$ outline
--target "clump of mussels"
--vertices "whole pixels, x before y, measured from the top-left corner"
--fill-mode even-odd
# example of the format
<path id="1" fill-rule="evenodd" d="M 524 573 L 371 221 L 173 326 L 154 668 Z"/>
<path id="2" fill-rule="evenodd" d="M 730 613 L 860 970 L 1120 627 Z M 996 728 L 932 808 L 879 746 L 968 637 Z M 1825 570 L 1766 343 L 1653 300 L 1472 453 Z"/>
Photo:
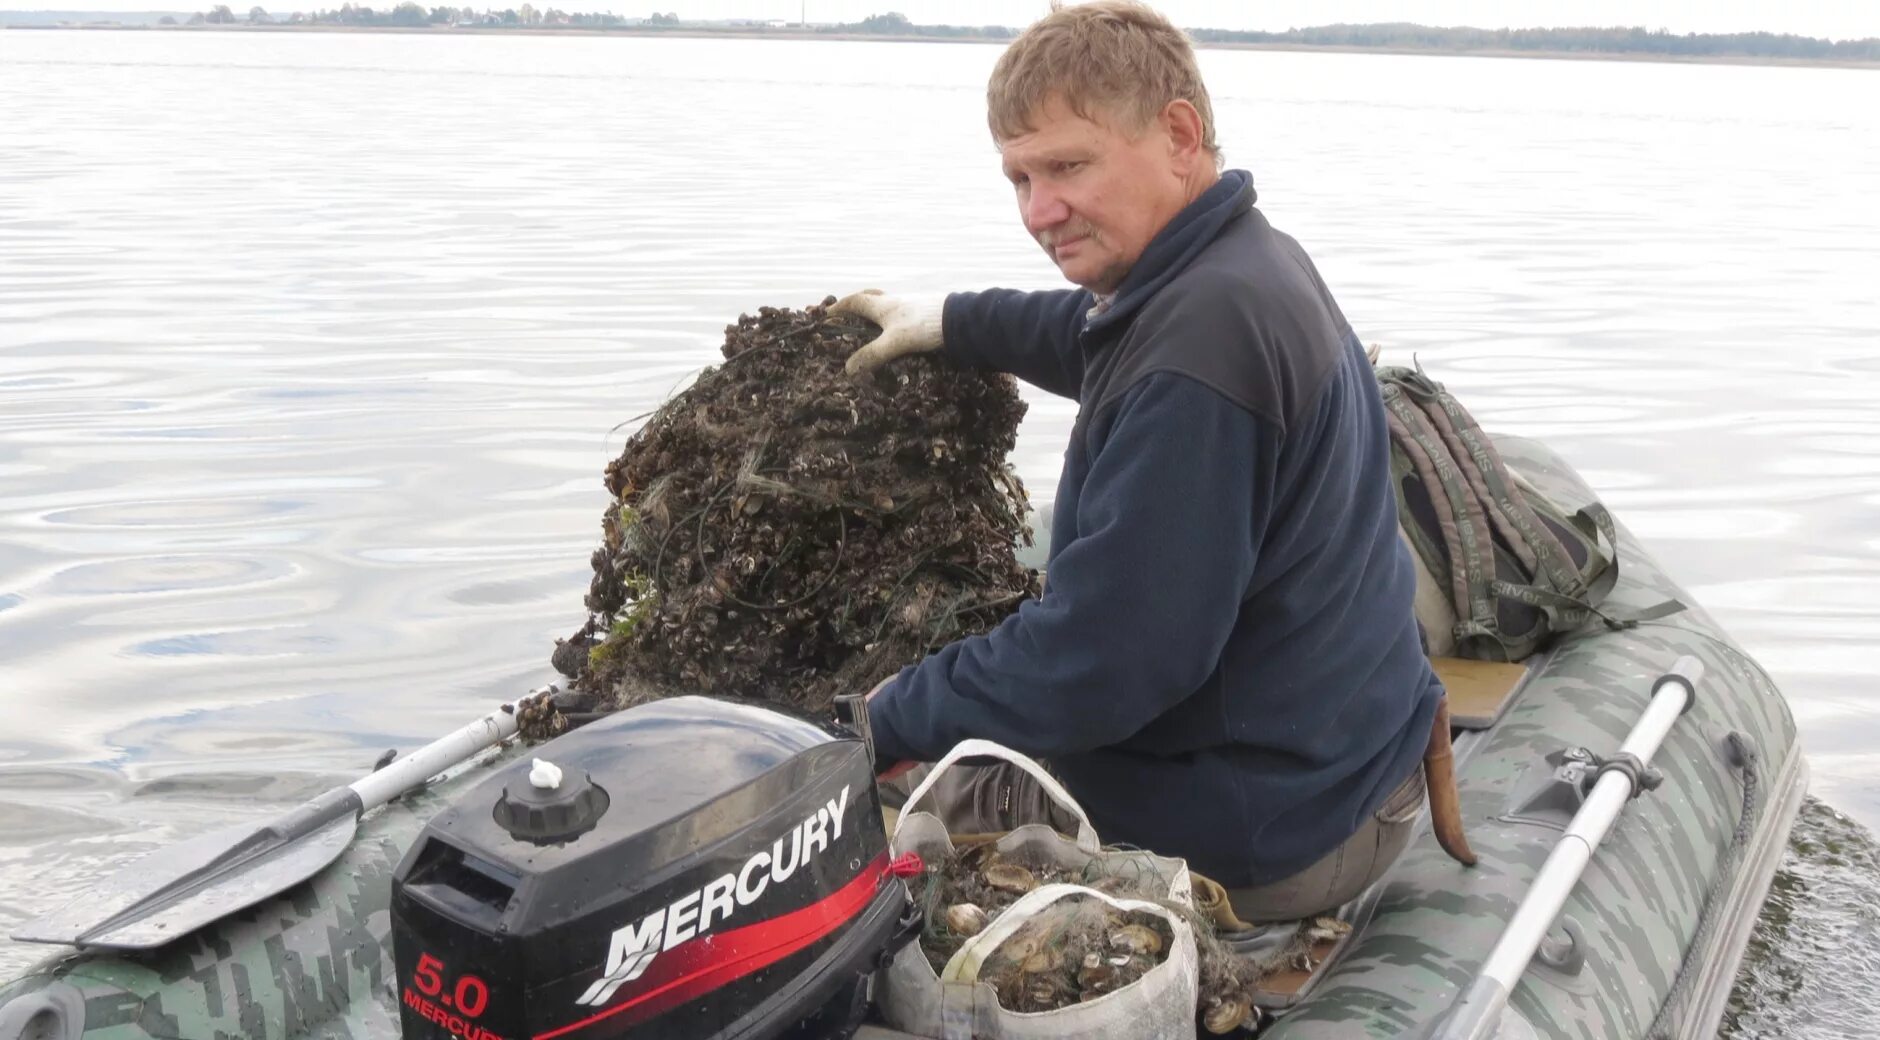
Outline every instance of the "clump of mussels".
<path id="1" fill-rule="evenodd" d="M 859 693 L 950 641 L 988 631 L 1040 589 L 1037 573 L 1016 561 L 1015 550 L 1030 543 L 1027 496 L 1007 463 L 1025 407 L 1010 377 L 964 368 L 937 355 L 908 356 L 857 378 L 843 371 L 848 355 L 881 331 L 861 317 L 830 312 L 833 296 L 805 309 L 765 307 L 727 327 L 720 362 L 653 413 L 606 468 L 607 506 L 581 630 L 558 644 L 553 660 L 591 708 L 605 711 L 676 693 L 701 692 L 752 696 L 822 714 L 840 693 Z"/>

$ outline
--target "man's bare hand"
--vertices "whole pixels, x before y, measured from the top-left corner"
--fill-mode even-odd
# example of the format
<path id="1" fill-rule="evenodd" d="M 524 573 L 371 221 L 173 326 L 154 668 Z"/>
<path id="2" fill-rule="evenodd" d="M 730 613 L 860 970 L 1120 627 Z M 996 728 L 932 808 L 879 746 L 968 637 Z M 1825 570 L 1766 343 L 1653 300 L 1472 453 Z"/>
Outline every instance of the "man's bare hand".
<path id="1" fill-rule="evenodd" d="M 919 299 L 890 296 L 874 288 L 848 295 L 829 307 L 829 312 L 855 314 L 882 327 L 882 334 L 854 352 L 846 362 L 846 371 L 851 375 L 861 375 L 903 355 L 940 349 L 943 342 L 942 319 L 944 299 Z"/>

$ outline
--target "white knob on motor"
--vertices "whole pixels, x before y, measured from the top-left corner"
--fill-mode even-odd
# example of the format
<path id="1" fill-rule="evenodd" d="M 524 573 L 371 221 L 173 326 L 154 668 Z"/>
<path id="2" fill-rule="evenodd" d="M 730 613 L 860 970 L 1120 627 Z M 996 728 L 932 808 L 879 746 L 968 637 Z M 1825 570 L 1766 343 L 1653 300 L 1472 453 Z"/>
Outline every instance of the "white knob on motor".
<path id="1" fill-rule="evenodd" d="M 538 789 L 554 789 L 559 787 L 563 776 L 562 771 L 559 767 L 548 761 L 536 757 L 533 761 L 532 769 L 529 774 L 529 780 L 532 786 Z"/>

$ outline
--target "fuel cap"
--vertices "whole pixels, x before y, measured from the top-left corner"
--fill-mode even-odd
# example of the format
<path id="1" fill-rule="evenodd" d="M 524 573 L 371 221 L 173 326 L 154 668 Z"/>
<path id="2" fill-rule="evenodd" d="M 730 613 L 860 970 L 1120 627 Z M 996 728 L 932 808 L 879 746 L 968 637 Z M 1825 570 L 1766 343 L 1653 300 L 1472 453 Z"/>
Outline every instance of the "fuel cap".
<path id="1" fill-rule="evenodd" d="M 569 840 L 593 828 L 609 806 L 609 795 L 584 772 L 578 777 L 567 777 L 551 762 L 539 758 L 534 760 L 529 774 L 506 785 L 493 810 L 494 821 L 515 838 L 538 844 L 549 844 Z"/>

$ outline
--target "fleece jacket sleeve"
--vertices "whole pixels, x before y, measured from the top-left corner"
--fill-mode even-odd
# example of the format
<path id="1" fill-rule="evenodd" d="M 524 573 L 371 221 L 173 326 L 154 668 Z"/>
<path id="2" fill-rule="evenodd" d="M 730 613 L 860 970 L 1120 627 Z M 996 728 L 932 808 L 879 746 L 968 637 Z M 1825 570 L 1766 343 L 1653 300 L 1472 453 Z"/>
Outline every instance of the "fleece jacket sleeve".
<path id="1" fill-rule="evenodd" d="M 871 722 L 881 761 L 932 761 L 963 738 L 988 738 L 1034 756 L 1076 754 L 1122 741 L 1201 687 L 1216 667 L 1252 580 L 1277 466 L 1278 436 L 1269 424 L 1187 376 L 1162 372 L 1145 378 L 1116 403 L 1076 505 L 1076 538 L 1054 555 L 1044 597 L 1026 603 L 991 632 L 955 642 L 902 671 L 869 702 Z"/>
<path id="2" fill-rule="evenodd" d="M 1084 368 L 1079 339 L 1084 314 L 1092 304 L 1090 293 L 1080 290 L 1032 292 L 1004 289 L 949 294 L 943 309 L 944 351 L 962 364 L 1007 372 L 1052 394 L 1077 399 Z"/>

